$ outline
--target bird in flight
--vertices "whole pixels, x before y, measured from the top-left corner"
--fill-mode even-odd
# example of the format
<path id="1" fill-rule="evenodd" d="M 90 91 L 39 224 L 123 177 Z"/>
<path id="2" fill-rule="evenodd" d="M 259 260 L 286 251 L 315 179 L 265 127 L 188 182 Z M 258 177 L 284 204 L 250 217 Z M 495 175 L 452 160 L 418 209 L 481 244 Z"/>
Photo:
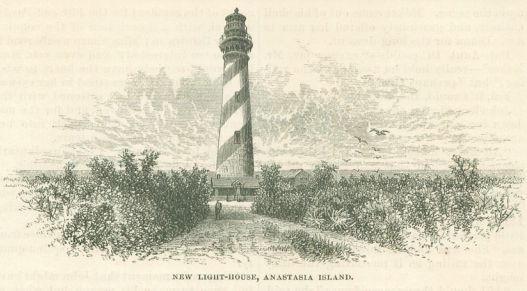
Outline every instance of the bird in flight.
<path id="1" fill-rule="evenodd" d="M 372 131 L 374 132 L 378 135 L 386 135 L 386 133 L 391 133 L 387 130 L 379 130 L 375 128 L 373 128 L 369 131 L 372 132 Z"/>
<path id="2" fill-rule="evenodd" d="M 382 157 L 380 156 L 375 156 L 375 159 L 380 159 Z"/>
<path id="3" fill-rule="evenodd" d="M 362 154 L 362 152 L 357 150 L 355 150 L 357 153 Z"/>
<path id="4" fill-rule="evenodd" d="M 352 159 L 341 159 L 345 162 L 347 163 Z"/>
<path id="5" fill-rule="evenodd" d="M 358 139 L 359 143 L 364 143 L 368 144 L 369 143 L 365 140 L 357 136 L 353 136 Z"/>
<path id="6" fill-rule="evenodd" d="M 381 150 L 375 147 L 373 147 L 371 148 L 375 151 L 379 151 Z"/>

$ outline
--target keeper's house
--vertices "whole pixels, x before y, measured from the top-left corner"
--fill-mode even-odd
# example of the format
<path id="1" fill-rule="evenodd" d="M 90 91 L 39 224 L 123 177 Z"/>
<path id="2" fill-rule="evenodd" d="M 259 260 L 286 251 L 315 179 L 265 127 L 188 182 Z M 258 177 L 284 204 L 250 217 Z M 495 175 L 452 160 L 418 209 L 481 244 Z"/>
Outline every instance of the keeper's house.
<path id="1" fill-rule="evenodd" d="M 292 186 L 305 185 L 309 183 L 309 181 L 312 177 L 312 175 L 308 172 L 302 169 L 293 169 L 289 170 L 281 171 L 280 175 L 282 176 L 283 180 L 284 181 L 288 183 Z"/>

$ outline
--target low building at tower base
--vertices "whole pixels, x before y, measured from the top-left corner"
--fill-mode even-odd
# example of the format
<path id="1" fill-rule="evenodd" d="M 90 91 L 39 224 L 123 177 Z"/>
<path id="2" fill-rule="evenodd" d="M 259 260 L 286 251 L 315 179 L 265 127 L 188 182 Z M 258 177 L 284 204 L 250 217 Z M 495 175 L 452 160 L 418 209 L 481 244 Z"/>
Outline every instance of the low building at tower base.
<path id="1" fill-rule="evenodd" d="M 250 202 L 254 201 L 254 197 L 259 186 L 259 179 L 256 177 L 222 177 L 218 175 L 211 178 L 211 184 L 214 191 L 211 200 L 234 201 L 242 202 L 245 201 Z"/>

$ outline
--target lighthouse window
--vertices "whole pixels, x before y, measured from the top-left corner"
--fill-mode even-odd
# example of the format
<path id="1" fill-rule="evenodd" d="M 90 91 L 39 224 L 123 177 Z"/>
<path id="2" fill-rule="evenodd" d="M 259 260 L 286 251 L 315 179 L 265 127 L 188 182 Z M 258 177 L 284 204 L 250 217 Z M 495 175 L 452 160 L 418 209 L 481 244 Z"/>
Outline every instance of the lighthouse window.
<path id="1" fill-rule="evenodd" d="M 241 92 L 237 91 L 235 93 L 235 102 L 240 102 L 240 93 Z"/>
<path id="2" fill-rule="evenodd" d="M 234 143 L 236 144 L 240 144 L 241 142 L 241 140 L 240 131 L 235 131 L 234 136 Z"/>

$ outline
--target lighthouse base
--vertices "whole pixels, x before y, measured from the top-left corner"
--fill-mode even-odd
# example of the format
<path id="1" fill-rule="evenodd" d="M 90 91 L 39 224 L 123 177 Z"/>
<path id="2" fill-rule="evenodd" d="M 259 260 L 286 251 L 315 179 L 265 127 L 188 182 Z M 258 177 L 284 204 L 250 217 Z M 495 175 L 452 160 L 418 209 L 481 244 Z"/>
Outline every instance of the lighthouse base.
<path id="1" fill-rule="evenodd" d="M 213 199 L 219 200 L 230 201 L 253 201 L 259 186 L 259 179 L 252 177 L 225 177 L 225 178 L 216 175 L 216 177 L 211 179 L 212 187 L 214 190 L 214 195 Z"/>

